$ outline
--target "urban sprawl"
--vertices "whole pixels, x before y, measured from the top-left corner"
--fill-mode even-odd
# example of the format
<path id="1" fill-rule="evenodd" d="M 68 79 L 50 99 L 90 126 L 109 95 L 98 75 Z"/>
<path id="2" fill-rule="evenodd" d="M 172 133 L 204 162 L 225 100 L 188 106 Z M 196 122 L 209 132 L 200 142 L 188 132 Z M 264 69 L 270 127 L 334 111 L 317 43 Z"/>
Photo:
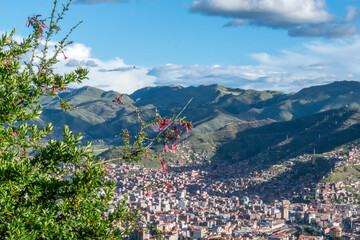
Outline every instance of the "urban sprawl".
<path id="1" fill-rule="evenodd" d="M 314 181 L 319 177 L 317 172 L 310 172 L 294 178 L 301 169 L 294 167 L 300 164 L 312 163 L 314 155 L 302 155 L 270 167 L 256 168 L 247 161 L 232 164 L 207 162 L 199 165 L 187 166 L 171 165 L 166 172 L 161 169 L 146 169 L 134 164 L 108 164 L 110 171 L 104 179 L 111 180 L 117 179 L 116 195 L 112 202 L 112 208 L 123 201 L 125 194 L 128 194 L 130 207 L 141 210 L 140 231 L 136 231 L 128 238 L 135 239 L 155 239 L 145 227 L 151 224 L 164 233 L 166 239 L 299 239 L 360 239 L 360 220 L 359 191 L 360 179 L 353 178 L 346 181 Z M 320 155 L 322 159 L 333 164 L 333 168 L 323 179 L 334 174 L 335 168 L 360 165 L 360 150 L 355 147 L 343 154 L 343 148 Z"/>

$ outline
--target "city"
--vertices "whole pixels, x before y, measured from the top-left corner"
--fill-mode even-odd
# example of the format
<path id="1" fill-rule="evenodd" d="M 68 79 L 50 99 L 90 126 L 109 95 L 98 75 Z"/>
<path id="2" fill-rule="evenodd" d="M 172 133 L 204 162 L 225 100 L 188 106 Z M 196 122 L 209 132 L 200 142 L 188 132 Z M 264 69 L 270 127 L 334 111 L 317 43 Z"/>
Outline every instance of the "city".
<path id="1" fill-rule="evenodd" d="M 348 185 L 343 182 L 314 183 L 310 174 L 300 178 L 295 186 L 286 175 L 282 177 L 269 186 L 263 185 L 283 172 L 285 165 L 293 165 L 298 161 L 311 161 L 310 155 L 303 155 L 297 158 L 289 160 L 271 169 L 253 173 L 252 166 L 242 162 L 232 165 L 217 166 L 213 164 L 206 163 L 198 166 L 184 167 L 169 166 L 169 172 L 158 169 L 146 169 L 134 164 L 109 164 L 109 172 L 105 179 L 117 179 L 116 196 L 113 200 L 113 207 L 124 199 L 124 194 L 128 192 L 130 200 L 130 206 L 141 211 L 142 222 L 140 223 L 144 230 L 137 233 L 134 239 L 152 239 L 145 228 L 146 224 L 155 225 L 157 229 L 165 233 L 166 239 L 325 239 L 331 237 L 343 237 L 343 239 L 360 239 L 360 208 L 358 204 L 359 190 L 354 193 L 349 189 L 358 189 L 360 180 L 354 180 Z M 336 161 L 336 167 L 359 164 L 360 151 L 355 148 L 345 155 L 339 153 L 342 149 L 323 154 L 329 161 Z M 301 202 L 293 201 L 299 197 L 303 198 Z M 313 233 L 317 236 L 308 235 Z"/>

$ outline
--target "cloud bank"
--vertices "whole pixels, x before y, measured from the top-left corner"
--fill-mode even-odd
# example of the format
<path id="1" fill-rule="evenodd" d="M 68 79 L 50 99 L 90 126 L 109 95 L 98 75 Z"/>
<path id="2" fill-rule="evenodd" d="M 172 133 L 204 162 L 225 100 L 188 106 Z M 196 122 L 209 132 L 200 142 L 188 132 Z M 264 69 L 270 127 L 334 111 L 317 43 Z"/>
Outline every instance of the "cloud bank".
<path id="1" fill-rule="evenodd" d="M 285 29 L 289 31 L 289 35 L 293 37 L 311 37 L 340 38 L 349 37 L 358 33 L 357 25 L 351 23 L 359 17 L 359 13 L 356 7 L 349 6 L 347 15 L 341 18 L 332 14 L 328 11 L 324 0 L 304 0 L 300 1 L 296 0 L 244 0 L 240 1 L 236 0 L 206 0 L 204 1 L 193 1 L 191 8 L 192 12 L 213 16 L 220 16 L 234 19 L 224 25 L 228 27 L 250 25 L 268 27 L 276 29 Z"/>
<path id="2" fill-rule="evenodd" d="M 156 77 L 155 85 L 166 85 L 171 84 L 188 86 L 190 85 L 213 84 L 220 84 L 231 87 L 262 90 L 279 90 L 287 92 L 297 91 L 305 87 L 333 82 L 341 80 L 360 80 L 360 74 L 360 38 L 356 37 L 351 40 L 346 41 L 338 40 L 326 44 L 319 42 L 313 42 L 309 44 L 304 44 L 299 52 L 284 50 L 276 55 L 271 55 L 267 53 L 255 53 L 250 56 L 259 63 L 255 65 L 237 66 L 225 66 L 213 65 L 209 66 L 199 65 L 190 65 L 192 66 L 168 64 L 155 67 L 149 70 L 148 75 Z"/>
<path id="3" fill-rule="evenodd" d="M 104 60 L 91 56 L 91 48 L 79 43 L 74 44 L 64 49 L 67 59 L 61 55 L 55 69 L 55 73 L 66 73 L 81 66 L 89 70 L 89 80 L 85 80 L 80 86 L 88 85 L 107 90 L 113 90 L 123 93 L 131 93 L 141 88 L 149 86 L 174 85 L 191 86 L 206 84 L 220 84 L 229 87 L 262 90 L 278 90 L 286 92 L 298 91 L 302 88 L 342 80 L 360 80 L 360 35 L 347 40 L 332 40 L 327 43 L 316 41 L 304 44 L 295 51 L 283 50 L 276 54 L 270 54 L 265 52 L 253 53 L 250 57 L 257 63 L 252 65 L 235 65 L 231 66 L 211 65 L 194 65 L 166 64 L 149 68 L 140 66 L 127 65 L 122 58 L 116 58 Z M 79 85 L 72 85 L 72 87 L 79 87 Z M 50 43 L 51 47 L 56 43 Z M 24 60 L 30 56 L 24 56 Z"/>
<path id="4" fill-rule="evenodd" d="M 91 48 L 79 43 L 75 43 L 64 50 L 68 59 L 59 58 L 60 62 L 56 66 L 56 71 L 60 73 L 65 73 L 75 69 L 80 66 L 89 69 L 89 80 L 85 80 L 80 86 L 91 86 L 100 88 L 106 90 L 114 90 L 123 93 L 131 93 L 136 90 L 148 86 L 154 86 L 155 77 L 147 75 L 147 68 L 127 65 L 121 58 L 116 58 L 108 60 L 102 60 L 91 56 Z M 79 85 L 72 85 L 72 87 L 79 87 Z"/>

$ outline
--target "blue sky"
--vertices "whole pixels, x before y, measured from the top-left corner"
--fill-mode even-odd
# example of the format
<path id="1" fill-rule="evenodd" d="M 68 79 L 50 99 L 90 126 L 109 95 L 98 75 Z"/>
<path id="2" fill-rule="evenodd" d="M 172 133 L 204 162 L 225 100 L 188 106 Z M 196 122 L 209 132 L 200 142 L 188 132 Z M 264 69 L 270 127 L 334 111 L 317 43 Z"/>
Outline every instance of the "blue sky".
<path id="1" fill-rule="evenodd" d="M 185 86 L 216 83 L 231 87 L 279 90 L 287 92 L 297 91 L 304 87 L 342 80 L 360 80 L 360 38 L 358 33 L 360 1 L 354 0 L 198 0 L 129 0 L 125 1 L 107 0 L 74 0 L 62 24 L 63 33 L 80 20 L 84 21 L 71 37 L 76 42 L 65 51 L 69 58 L 61 60 L 57 66 L 59 72 L 69 71 L 78 66 L 84 66 L 90 69 L 90 79 L 83 84 L 130 93 L 142 87 L 173 84 Z M 49 15 L 52 8 L 52 0 L 34 0 L 30 1 L 16 0 L 0 0 L 0 33 L 16 28 L 18 37 L 29 35 L 29 29 L 25 27 L 27 17 L 33 14 Z"/>

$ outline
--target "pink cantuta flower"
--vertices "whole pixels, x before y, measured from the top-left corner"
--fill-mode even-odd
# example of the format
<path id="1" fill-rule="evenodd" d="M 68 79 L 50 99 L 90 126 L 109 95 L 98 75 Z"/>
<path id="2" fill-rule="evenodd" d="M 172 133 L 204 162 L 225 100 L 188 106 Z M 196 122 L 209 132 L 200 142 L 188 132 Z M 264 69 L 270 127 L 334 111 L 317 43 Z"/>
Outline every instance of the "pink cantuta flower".
<path id="1" fill-rule="evenodd" d="M 168 183 L 166 186 L 169 191 L 171 191 L 170 185 Z"/>
<path id="2" fill-rule="evenodd" d="M 182 122 L 183 121 L 179 120 L 179 125 L 182 126 Z"/>
<path id="3" fill-rule="evenodd" d="M 175 143 L 172 143 L 172 147 L 171 150 L 175 150 L 176 148 Z"/>
<path id="4" fill-rule="evenodd" d="M 0 65 L 5 65 L 3 66 L 8 67 L 8 65 L 9 61 L 7 60 L 4 62 L 0 62 Z"/>
<path id="5" fill-rule="evenodd" d="M 186 128 L 186 132 L 188 135 L 189 131 L 188 127 L 186 127 Z"/>
<path id="6" fill-rule="evenodd" d="M 67 57 L 63 51 L 64 60 L 65 59 L 66 61 Z"/>
<path id="7" fill-rule="evenodd" d="M 166 166 L 163 164 L 162 166 L 164 171 L 166 172 L 168 170 Z"/>
<path id="8" fill-rule="evenodd" d="M 137 113 L 137 118 L 140 119 L 139 113 Z"/>
<path id="9" fill-rule="evenodd" d="M 17 135 L 16 131 L 14 131 L 13 134 L 15 137 Z"/>
<path id="10" fill-rule="evenodd" d="M 159 131 L 162 131 L 162 125 L 159 125 Z"/>
<path id="11" fill-rule="evenodd" d="M 119 102 L 120 102 L 122 95 L 120 95 L 117 100 Z"/>
<path id="12" fill-rule="evenodd" d="M 53 92 L 55 93 L 57 89 L 56 87 L 53 87 Z"/>
<path id="13" fill-rule="evenodd" d="M 145 154 L 145 158 L 148 158 L 148 154 L 146 152 Z"/>
<path id="14" fill-rule="evenodd" d="M 166 153 L 169 152 L 168 147 L 168 145 L 166 144 L 164 144 L 164 150 Z"/>
<path id="15" fill-rule="evenodd" d="M 105 169 L 105 171 L 108 172 L 109 172 L 109 171 L 104 163 Z"/>
<path id="16" fill-rule="evenodd" d="M 26 23 L 26 27 L 28 27 L 29 23 L 29 19 Z"/>
<path id="17" fill-rule="evenodd" d="M 178 133 L 177 137 L 178 139 L 182 139 L 180 135 Z"/>
<path id="18" fill-rule="evenodd" d="M 167 125 L 170 125 L 170 123 L 168 119 L 167 120 Z"/>
<path id="19" fill-rule="evenodd" d="M 130 139 L 129 133 L 128 135 L 127 133 L 127 138 Z"/>

